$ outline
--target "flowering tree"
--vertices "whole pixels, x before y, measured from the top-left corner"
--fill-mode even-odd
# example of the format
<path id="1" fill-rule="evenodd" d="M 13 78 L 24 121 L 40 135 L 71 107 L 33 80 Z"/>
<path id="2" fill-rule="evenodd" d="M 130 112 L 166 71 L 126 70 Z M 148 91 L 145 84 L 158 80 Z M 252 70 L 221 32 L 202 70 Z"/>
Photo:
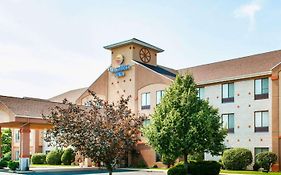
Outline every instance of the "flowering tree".
<path id="1" fill-rule="evenodd" d="M 64 105 L 59 105 L 54 108 L 49 116 L 43 116 L 43 118 L 49 121 L 54 126 L 46 132 L 45 140 L 53 145 L 58 146 L 66 147 L 70 145 L 72 146 L 83 155 L 90 158 L 96 162 L 103 162 L 111 175 L 115 166 L 135 145 L 138 140 L 139 142 L 139 130 L 145 118 L 145 116 L 134 115 L 128 106 L 129 97 L 125 98 L 121 97 L 117 103 L 110 103 L 99 98 L 93 92 L 89 91 L 94 97 L 89 107 L 84 106 L 80 106 L 64 101 Z"/>

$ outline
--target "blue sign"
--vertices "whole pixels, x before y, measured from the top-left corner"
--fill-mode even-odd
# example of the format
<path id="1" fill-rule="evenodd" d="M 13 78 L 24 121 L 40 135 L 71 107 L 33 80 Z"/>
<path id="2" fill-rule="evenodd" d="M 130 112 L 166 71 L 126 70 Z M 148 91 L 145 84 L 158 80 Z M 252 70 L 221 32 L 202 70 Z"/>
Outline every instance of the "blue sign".
<path id="1" fill-rule="evenodd" d="M 116 68 L 111 67 L 107 70 L 110 72 L 114 73 L 116 75 L 114 76 L 120 77 L 125 76 L 125 75 L 124 71 L 129 70 L 131 66 L 129 65 L 120 65 L 120 66 Z"/>

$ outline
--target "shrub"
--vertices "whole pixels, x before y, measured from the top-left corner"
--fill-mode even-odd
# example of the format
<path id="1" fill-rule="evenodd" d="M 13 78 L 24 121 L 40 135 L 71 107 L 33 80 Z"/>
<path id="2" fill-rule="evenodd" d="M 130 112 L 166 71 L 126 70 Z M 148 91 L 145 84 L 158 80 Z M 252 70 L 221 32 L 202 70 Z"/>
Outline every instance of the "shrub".
<path id="1" fill-rule="evenodd" d="M 48 153 L 46 157 L 46 160 L 47 164 L 54 165 L 60 165 L 61 163 L 61 158 L 63 151 L 56 149 L 57 150 L 53 150 Z"/>
<path id="2" fill-rule="evenodd" d="M 195 153 L 193 154 L 188 156 L 188 160 L 191 161 L 203 161 L 204 159 L 204 153 Z"/>
<path id="3" fill-rule="evenodd" d="M 252 154 L 250 150 L 243 148 L 232 148 L 234 149 L 229 149 L 224 151 L 222 158 L 222 162 L 225 169 L 234 170 L 245 170 L 247 166 L 251 164 L 252 162 Z"/>
<path id="4" fill-rule="evenodd" d="M 8 163 L 8 167 L 9 169 L 15 171 L 18 167 L 19 169 L 19 162 L 17 161 L 11 161 L 9 162 Z"/>
<path id="5" fill-rule="evenodd" d="M 183 162 L 181 162 L 177 164 L 173 167 L 171 169 L 170 167 L 167 173 L 167 175 L 186 175 L 187 173 L 185 168 Z"/>
<path id="6" fill-rule="evenodd" d="M 67 148 L 63 153 L 61 157 L 61 162 L 65 165 L 71 165 L 71 164 L 75 159 L 75 154 L 73 149 L 71 148 Z"/>
<path id="7" fill-rule="evenodd" d="M 190 161 L 188 164 L 188 173 L 194 175 L 218 175 L 220 171 L 221 167 L 221 165 L 219 162 L 213 161 L 200 161 L 196 162 L 194 161 Z M 173 167 L 168 170 L 168 175 L 187 175 L 186 170 L 183 162 L 179 162 Z"/>
<path id="8" fill-rule="evenodd" d="M 253 165 L 253 171 L 258 171 L 261 167 L 256 163 Z"/>
<path id="9" fill-rule="evenodd" d="M 277 159 L 277 155 L 275 153 L 271 152 L 270 152 L 266 151 L 268 152 L 263 152 L 256 155 L 256 163 L 262 168 L 268 172 L 269 171 L 271 166 L 272 166 L 272 164 L 276 163 Z"/>
<path id="10" fill-rule="evenodd" d="M 11 152 L 8 152 L 4 154 L 3 160 L 8 161 L 12 160 L 11 159 Z"/>
<path id="11" fill-rule="evenodd" d="M 220 171 L 221 167 L 221 164 L 219 162 L 213 161 L 200 161 L 196 162 L 191 162 L 189 163 L 188 172 L 192 174 L 193 175 L 218 175 Z"/>
<path id="12" fill-rule="evenodd" d="M 2 159 L 0 161 L 0 169 L 4 169 L 2 168 L 7 167 L 8 163 L 6 160 Z"/>
<path id="13" fill-rule="evenodd" d="M 46 155 L 43 153 L 36 153 L 32 155 L 31 160 L 32 164 L 45 164 L 46 162 Z"/>

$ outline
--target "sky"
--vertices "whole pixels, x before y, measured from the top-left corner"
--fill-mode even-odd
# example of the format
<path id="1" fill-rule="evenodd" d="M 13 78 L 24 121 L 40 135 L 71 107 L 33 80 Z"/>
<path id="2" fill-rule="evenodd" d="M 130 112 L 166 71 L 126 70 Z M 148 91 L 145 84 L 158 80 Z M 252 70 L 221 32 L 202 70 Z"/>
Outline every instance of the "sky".
<path id="1" fill-rule="evenodd" d="M 103 46 L 133 38 L 137 38 L 166 50 L 158 55 L 158 64 L 178 69 L 270 51 L 281 49 L 281 1 L 271 0 L 206 0 L 202 1 L 188 0 L 163 0 L 159 1 L 149 0 L 134 1 L 130 0 L 105 0 L 101 1 L 95 0 L 0 0 L 0 95 L 24 97 L 49 98 L 69 90 L 90 86 L 110 64 L 110 51 L 104 49 Z"/>

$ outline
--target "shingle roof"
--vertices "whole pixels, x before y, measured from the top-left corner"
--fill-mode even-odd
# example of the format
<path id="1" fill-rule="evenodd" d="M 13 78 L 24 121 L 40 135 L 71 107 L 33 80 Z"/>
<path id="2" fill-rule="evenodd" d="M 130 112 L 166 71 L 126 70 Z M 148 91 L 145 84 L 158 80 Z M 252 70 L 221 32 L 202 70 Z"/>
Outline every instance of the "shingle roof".
<path id="1" fill-rule="evenodd" d="M 163 66 L 159 65 L 153 65 L 147 64 L 134 60 L 136 62 L 156 72 L 167 77 L 171 79 L 174 79 L 176 77 L 177 71 L 170 68 L 167 68 Z"/>
<path id="2" fill-rule="evenodd" d="M 252 75 L 260 73 L 265 73 L 270 71 L 275 66 L 281 63 L 281 50 L 276 50 L 278 51 L 273 51 L 260 54 L 253 55 L 234 59 L 224 61 L 208 64 L 196 66 L 178 70 L 179 74 L 184 74 L 188 72 L 193 74 L 194 78 L 197 83 L 201 83 L 218 80 L 218 81 L 223 79 L 236 77 L 248 75 Z"/>
<path id="3" fill-rule="evenodd" d="M 103 47 L 106 49 L 111 49 L 119 47 L 124 45 L 131 44 L 138 44 L 145 47 L 152 49 L 158 52 L 163 52 L 164 50 L 150 44 L 135 38 L 132 38 L 132 39 L 120 42 L 106 46 Z"/>
<path id="4" fill-rule="evenodd" d="M 73 103 L 75 103 L 78 98 L 88 89 L 86 88 L 81 88 L 77 89 L 71 90 L 56 96 L 49 99 L 50 101 L 62 103 L 63 100 L 66 99 L 70 102 Z"/>
<path id="5" fill-rule="evenodd" d="M 6 96 L 0 96 L 0 103 L 2 102 L 5 106 L 15 114 L 15 116 L 25 117 L 38 118 L 42 118 L 42 114 L 47 115 L 49 115 L 51 111 L 52 108 L 58 105 L 63 105 L 58 103 L 57 103 L 46 100 L 34 98 L 30 98 L 26 97 L 22 98 Z"/>

